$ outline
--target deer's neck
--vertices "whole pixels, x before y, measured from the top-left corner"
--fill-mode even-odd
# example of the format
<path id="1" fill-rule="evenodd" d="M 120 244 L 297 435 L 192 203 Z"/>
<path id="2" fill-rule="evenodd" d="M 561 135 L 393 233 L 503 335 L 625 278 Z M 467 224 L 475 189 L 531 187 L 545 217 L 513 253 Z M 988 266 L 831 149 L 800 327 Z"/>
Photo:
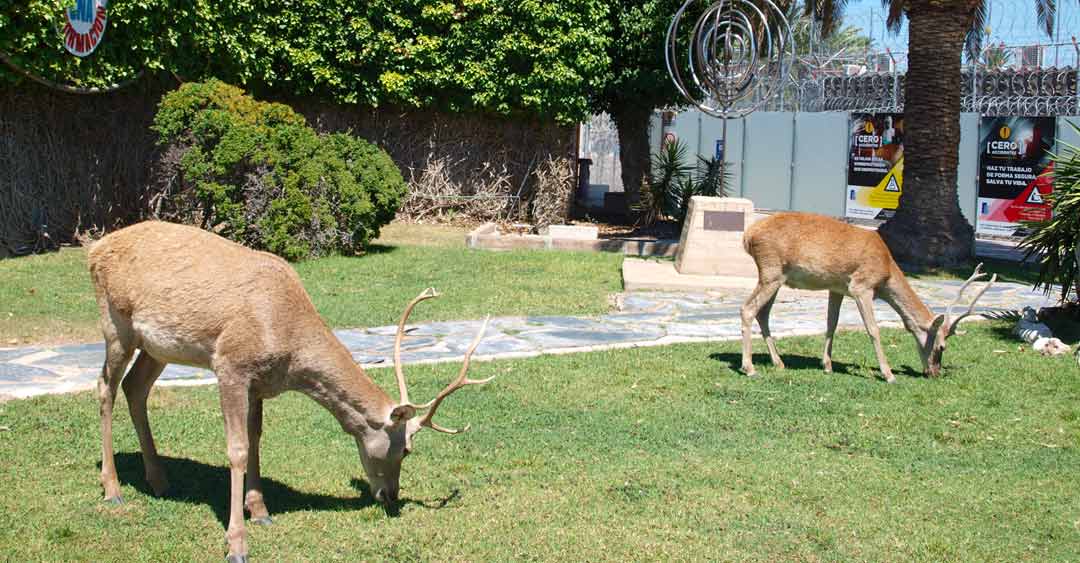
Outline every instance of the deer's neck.
<path id="1" fill-rule="evenodd" d="M 296 377 L 296 388 L 310 397 L 332 413 L 347 433 L 359 434 L 366 428 L 377 427 L 381 425 L 393 407 L 393 400 L 368 377 L 343 346 L 338 345 L 308 364 Z"/>
<path id="2" fill-rule="evenodd" d="M 888 281 L 880 293 L 880 297 L 888 303 L 897 313 L 901 318 L 906 329 L 914 335 L 921 345 L 923 344 L 934 317 L 933 313 L 918 296 L 914 291 L 899 268 L 894 264 Z"/>

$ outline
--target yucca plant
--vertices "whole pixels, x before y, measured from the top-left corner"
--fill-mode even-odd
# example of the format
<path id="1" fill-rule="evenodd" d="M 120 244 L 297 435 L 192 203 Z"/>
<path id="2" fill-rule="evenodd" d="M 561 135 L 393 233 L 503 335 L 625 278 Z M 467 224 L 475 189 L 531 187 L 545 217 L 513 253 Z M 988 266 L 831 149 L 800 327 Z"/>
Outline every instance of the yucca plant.
<path id="1" fill-rule="evenodd" d="M 1059 141 L 1063 149 L 1057 154 L 1052 154 L 1053 170 L 1053 193 L 1048 197 L 1053 212 L 1050 220 L 1025 223 L 1030 232 L 1019 245 L 1026 250 L 1025 259 L 1032 256 L 1041 255 L 1039 276 L 1035 287 L 1044 289 L 1048 295 L 1056 285 L 1060 285 L 1061 302 L 1067 301 L 1071 293 L 1074 298 L 1080 294 L 1077 277 L 1078 271 L 1077 244 L 1080 237 L 1080 148 Z M 1075 123 L 1067 123 L 1080 134 L 1080 128 Z"/>
<path id="2" fill-rule="evenodd" d="M 680 139 L 665 144 L 659 152 L 653 155 L 651 163 L 651 176 L 643 187 L 639 203 L 635 209 L 639 214 L 639 225 L 647 227 L 653 225 L 665 215 L 670 209 L 671 194 L 680 192 L 693 173 L 694 167 L 686 163 L 687 146 Z"/>
<path id="3" fill-rule="evenodd" d="M 699 155 L 696 169 L 681 182 L 676 187 L 669 195 L 667 214 L 681 225 L 685 221 L 691 196 L 726 197 L 733 177 L 730 162 L 725 166 L 722 161 L 712 158 L 705 158 Z"/>

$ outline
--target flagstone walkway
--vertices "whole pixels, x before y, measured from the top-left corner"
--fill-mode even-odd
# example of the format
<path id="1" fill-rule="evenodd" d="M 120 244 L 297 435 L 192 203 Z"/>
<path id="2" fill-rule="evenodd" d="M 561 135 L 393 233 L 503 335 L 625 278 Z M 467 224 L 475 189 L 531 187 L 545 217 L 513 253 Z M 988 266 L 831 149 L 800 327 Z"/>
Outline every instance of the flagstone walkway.
<path id="1" fill-rule="evenodd" d="M 689 342 L 733 340 L 740 337 L 739 309 L 749 290 L 735 289 L 703 293 L 627 293 L 614 296 L 613 313 L 595 317 L 550 316 L 534 317 L 493 318 L 473 360 L 513 358 Z M 93 389 L 104 359 L 103 343 L 0 349 L 0 400 Z M 406 364 L 459 361 L 480 326 L 480 321 L 435 322 L 415 325 L 404 340 L 402 361 Z M 824 332 L 827 293 L 782 289 L 771 315 L 771 330 L 779 337 Z M 396 326 L 339 330 L 335 332 L 363 367 L 392 366 L 392 347 Z M 1025 306 L 1039 307 L 1051 304 L 1048 298 L 1024 285 L 997 283 L 981 298 L 977 311 L 1018 310 Z M 913 281 L 916 290 L 935 312 L 943 312 L 962 282 L 956 281 Z M 207 370 L 170 364 L 160 378 L 159 385 L 191 385 L 212 383 L 215 377 Z M 852 300 L 846 298 L 839 323 L 843 326 L 862 327 L 861 319 Z M 900 326 L 898 316 L 882 301 L 875 302 L 878 322 L 884 326 Z"/>

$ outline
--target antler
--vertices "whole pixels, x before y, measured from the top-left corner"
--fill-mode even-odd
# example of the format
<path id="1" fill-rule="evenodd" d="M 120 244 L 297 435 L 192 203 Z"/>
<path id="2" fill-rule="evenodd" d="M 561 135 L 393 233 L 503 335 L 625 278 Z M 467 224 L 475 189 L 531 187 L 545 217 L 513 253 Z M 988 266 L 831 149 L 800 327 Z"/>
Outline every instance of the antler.
<path id="1" fill-rule="evenodd" d="M 481 341 L 491 316 L 484 319 L 484 321 L 479 331 L 466 352 L 463 361 L 458 377 L 445 388 L 430 402 L 417 407 L 419 410 L 428 409 L 420 420 L 419 424 L 440 432 L 455 434 L 467 431 L 470 426 L 466 425 L 463 429 L 458 430 L 442 427 L 431 421 L 438 407 L 445 398 L 460 388 L 470 385 L 483 385 L 493 380 L 495 376 L 480 380 L 474 380 L 466 377 L 469 367 L 471 357 Z"/>
<path id="2" fill-rule="evenodd" d="M 405 332 L 404 328 L 408 318 L 416 305 L 422 301 L 440 296 L 434 288 L 427 288 L 409 303 L 405 309 L 399 322 L 394 344 L 393 355 L 394 367 L 399 391 L 400 403 L 405 404 L 409 403 L 407 387 L 401 361 L 401 345 Z"/>
<path id="3" fill-rule="evenodd" d="M 967 310 L 955 319 L 950 321 L 948 329 L 947 335 L 951 336 L 955 333 L 960 321 L 974 313 L 974 309 L 977 302 L 982 296 L 996 280 L 998 274 L 994 274 L 986 285 L 978 292 L 970 303 Z M 982 263 L 979 263 L 972 274 L 961 287 L 956 297 L 946 310 L 946 318 L 952 319 L 953 309 L 961 300 L 966 289 L 976 280 L 986 275 L 986 273 L 981 272 Z"/>
<path id="4" fill-rule="evenodd" d="M 488 324 L 490 316 L 485 319 L 478 333 L 465 353 L 458 377 L 439 393 L 433 400 L 421 405 L 415 405 L 409 402 L 407 387 L 403 370 L 400 354 L 401 343 L 405 332 L 404 327 L 413 309 L 419 302 L 439 296 L 438 292 L 432 288 L 428 288 L 410 302 L 405 309 L 399 322 L 394 345 L 393 358 L 401 405 L 412 405 L 417 410 L 424 410 L 428 411 L 420 419 L 419 424 L 441 432 L 452 434 L 463 432 L 469 430 L 469 424 L 460 430 L 450 429 L 442 427 L 432 421 L 432 417 L 443 400 L 458 389 L 470 385 L 483 385 L 493 380 L 495 376 L 481 380 L 474 380 L 466 377 L 469 368 L 471 357 L 479 345 Z"/>

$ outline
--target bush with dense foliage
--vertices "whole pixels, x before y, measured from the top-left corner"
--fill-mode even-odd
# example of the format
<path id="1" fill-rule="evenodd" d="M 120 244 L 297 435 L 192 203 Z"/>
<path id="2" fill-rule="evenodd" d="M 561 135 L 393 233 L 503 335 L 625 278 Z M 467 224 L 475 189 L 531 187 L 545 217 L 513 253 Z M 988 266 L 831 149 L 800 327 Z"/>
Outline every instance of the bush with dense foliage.
<path id="1" fill-rule="evenodd" d="M 1041 255 L 1039 277 L 1036 287 L 1042 287 L 1049 293 L 1056 285 L 1060 287 L 1060 299 L 1066 302 L 1071 292 L 1074 297 L 1080 297 L 1080 264 L 1077 257 L 1078 245 L 1080 241 L 1080 148 L 1058 141 L 1064 150 L 1050 157 L 1053 163 L 1053 193 L 1047 196 L 1052 208 L 1052 218 L 1045 221 L 1027 223 L 1030 232 L 1020 244 L 1027 252 L 1026 257 Z M 1070 121 L 1065 122 L 1080 134 L 1080 126 Z"/>
<path id="2" fill-rule="evenodd" d="M 80 59 L 65 53 L 58 30 L 72 0 L 10 0 L 0 12 L 0 50 L 18 66 L 47 79 L 77 86 L 104 86 L 131 78 L 142 70 L 172 72 L 191 81 L 216 77 L 261 95 L 267 93 L 296 96 L 313 96 L 331 101 L 376 106 L 384 104 L 455 111 L 480 111 L 505 115 L 519 114 L 569 122 L 587 117 L 591 86 L 608 68 L 605 0 L 504 1 L 500 0 L 372 0 L 358 3 L 339 0 L 298 0 L 291 2 L 136 0 L 108 3 L 108 22 L 103 41 L 91 57 Z M 0 83 L 20 76 L 0 64 Z"/>
<path id="3" fill-rule="evenodd" d="M 254 248 L 264 249 L 292 260 L 338 253 L 361 253 L 384 225 L 391 221 L 407 188 L 400 172 L 385 151 L 347 133 L 320 135 L 307 125 L 304 118 L 285 105 L 257 101 L 238 88 L 213 79 L 205 83 L 188 83 L 163 98 L 153 126 L 165 148 L 160 175 L 170 179 L 156 210 L 160 217 L 199 225 Z"/>

